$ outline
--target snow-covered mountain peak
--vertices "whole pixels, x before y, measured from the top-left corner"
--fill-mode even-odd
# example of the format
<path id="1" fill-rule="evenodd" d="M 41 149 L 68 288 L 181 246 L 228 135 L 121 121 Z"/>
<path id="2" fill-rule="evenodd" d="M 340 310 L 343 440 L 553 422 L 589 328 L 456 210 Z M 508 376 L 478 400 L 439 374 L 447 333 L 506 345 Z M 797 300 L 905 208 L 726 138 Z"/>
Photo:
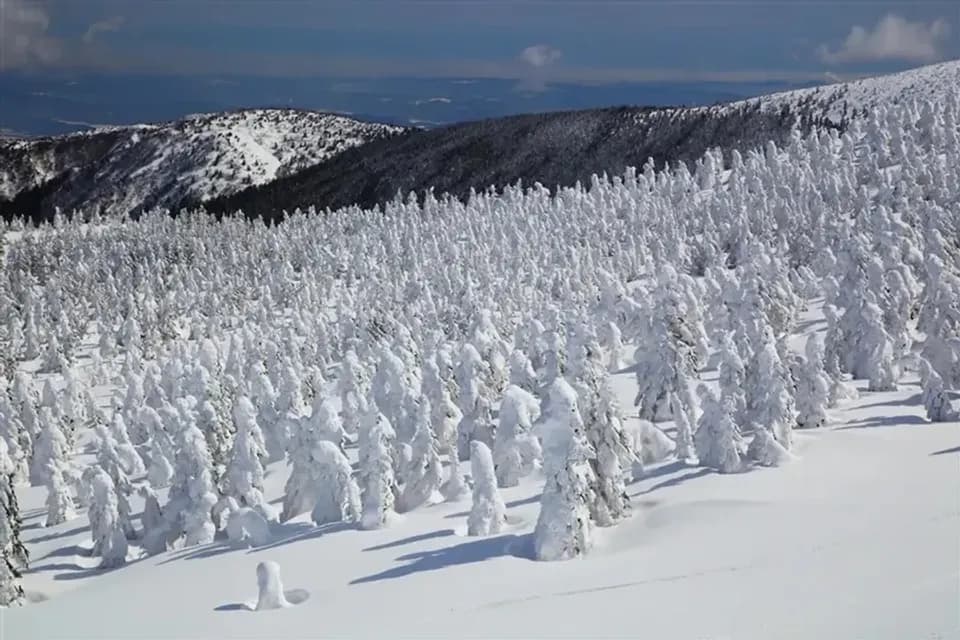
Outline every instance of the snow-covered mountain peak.
<path id="1" fill-rule="evenodd" d="M 11 199 L 23 191 L 48 186 L 55 190 L 60 207 L 102 205 L 109 209 L 128 210 L 149 206 L 177 207 L 182 203 L 201 202 L 290 174 L 323 161 L 353 146 L 401 131 L 399 127 L 364 122 L 333 114 L 288 109 L 252 109 L 210 114 L 198 114 L 170 123 L 100 128 L 81 133 L 51 138 L 0 141 L 0 154 L 7 168 L 0 177 L 0 197 Z"/>

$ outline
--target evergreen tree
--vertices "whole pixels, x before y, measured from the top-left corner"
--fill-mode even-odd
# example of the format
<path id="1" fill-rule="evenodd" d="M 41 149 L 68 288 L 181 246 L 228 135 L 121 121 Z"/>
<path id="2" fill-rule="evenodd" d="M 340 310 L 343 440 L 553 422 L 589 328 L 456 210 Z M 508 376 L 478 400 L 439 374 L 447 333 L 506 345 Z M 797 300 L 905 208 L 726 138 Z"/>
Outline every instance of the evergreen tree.
<path id="1" fill-rule="evenodd" d="M 733 473 L 742 469 L 741 457 L 744 452 L 744 445 L 738 429 L 731 416 L 730 405 L 718 400 L 711 390 L 705 384 L 700 384 L 697 389 L 702 411 L 694 438 L 696 454 L 701 466 L 713 468 L 723 473 Z"/>
<path id="2" fill-rule="evenodd" d="M 566 381 L 560 378 L 551 385 L 549 413 L 543 425 L 545 486 L 541 498 L 541 509 L 534 532 L 534 554 L 538 560 L 560 560 L 573 558 L 587 553 L 592 546 L 590 513 L 592 473 L 588 460 L 595 455 L 586 439 L 575 392 Z"/>
<path id="3" fill-rule="evenodd" d="M 118 510 L 117 493 L 113 482 L 108 474 L 97 466 L 90 466 L 83 474 L 84 481 L 90 487 L 91 503 L 87 513 L 93 542 L 92 554 L 101 557 L 100 568 L 113 568 L 123 565 L 126 561 L 128 546 L 127 540 Z"/>
<path id="4" fill-rule="evenodd" d="M 361 426 L 358 455 L 359 471 L 359 483 L 361 487 L 362 508 L 361 527 L 365 529 L 377 529 L 387 524 L 393 511 L 398 491 L 391 455 L 391 444 L 395 437 L 392 427 L 385 417 L 373 406 L 365 416 Z"/>
<path id="5" fill-rule="evenodd" d="M 468 517 L 468 536 L 485 536 L 500 533 L 506 523 L 506 508 L 498 490 L 492 455 L 489 449 L 482 441 L 472 441 L 471 446 L 471 453 L 470 457 L 473 483 L 473 494 L 472 507 Z"/>
<path id="6" fill-rule="evenodd" d="M 0 437 L 0 606 L 12 606 L 20 603 L 25 595 L 20 581 L 23 571 L 27 569 L 29 554 L 20 537 L 20 533 L 22 522 L 16 495 L 13 484 L 14 465 L 8 454 L 6 442 Z"/>
<path id="7" fill-rule="evenodd" d="M 542 450 L 539 440 L 533 432 L 533 424 L 539 417 L 539 405 L 535 397 L 519 386 L 511 385 L 505 390 L 500 406 L 493 456 L 498 486 L 503 487 L 518 486 L 520 478 L 530 474 L 542 458 Z"/>
<path id="8" fill-rule="evenodd" d="M 266 454 L 264 447 L 262 434 L 256 418 L 254 407 L 248 398 L 240 396 L 234 406 L 234 422 L 237 429 L 224 477 L 224 493 L 235 498 L 240 505 L 260 510 L 265 513 L 269 510 L 263 494 L 264 469 L 262 461 Z"/>
<path id="9" fill-rule="evenodd" d="M 439 443 L 431 428 L 431 406 L 426 396 L 421 396 L 417 404 L 414 436 L 412 444 L 412 455 L 407 476 L 398 504 L 400 511 L 409 511 L 429 501 L 437 502 L 443 477 L 439 447 Z"/>

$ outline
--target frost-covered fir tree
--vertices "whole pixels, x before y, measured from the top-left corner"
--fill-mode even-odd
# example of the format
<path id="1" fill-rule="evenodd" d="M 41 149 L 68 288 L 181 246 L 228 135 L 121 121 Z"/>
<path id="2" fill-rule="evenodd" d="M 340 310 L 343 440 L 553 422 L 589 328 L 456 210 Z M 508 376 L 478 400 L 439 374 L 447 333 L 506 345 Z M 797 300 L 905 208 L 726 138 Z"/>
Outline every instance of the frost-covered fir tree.
<path id="1" fill-rule="evenodd" d="M 537 377 L 530 360 L 524 352 L 519 349 L 515 349 L 510 353 L 509 364 L 509 384 L 519 387 L 524 390 L 531 393 L 535 391 L 537 387 Z"/>
<path id="2" fill-rule="evenodd" d="M 796 402 L 797 418 L 796 423 L 799 428 L 818 428 L 824 426 L 828 419 L 826 408 L 829 402 L 830 390 L 830 381 L 822 367 L 823 358 L 820 343 L 815 334 L 811 334 L 805 344 L 805 356 L 795 358 L 793 368 L 793 376 L 796 387 Z"/>
<path id="3" fill-rule="evenodd" d="M 693 426 L 691 415 L 694 411 L 682 401 L 679 393 L 672 391 L 668 395 L 668 404 L 675 428 L 675 453 L 679 461 L 686 461 L 694 458 Z"/>
<path id="4" fill-rule="evenodd" d="M 744 365 L 731 334 L 728 332 L 723 334 L 720 347 L 720 357 L 718 382 L 720 389 L 720 400 L 732 409 L 732 418 L 736 421 L 747 419 L 746 402 L 744 387 L 746 380 L 746 373 Z"/>
<path id="5" fill-rule="evenodd" d="M 0 439 L 4 440 L 8 457 L 13 467 L 11 472 L 15 484 L 29 479 L 29 468 L 30 456 L 33 449 L 33 443 L 30 435 L 20 419 L 13 405 L 4 392 L 0 391 Z"/>
<path id="6" fill-rule="evenodd" d="M 377 529 L 387 524 L 394 510 L 398 489 L 392 461 L 392 445 L 395 435 L 389 422 L 374 406 L 369 409 L 361 425 L 358 454 L 358 472 L 362 503 L 361 527 L 365 529 Z"/>
<path id="7" fill-rule="evenodd" d="M 463 348 L 460 362 L 456 372 L 456 381 L 459 387 L 460 395 L 458 399 L 458 405 L 463 417 L 458 426 L 458 454 L 461 460 L 469 459 L 469 443 L 474 439 L 479 439 L 492 447 L 494 425 L 492 419 L 492 401 L 489 388 L 485 382 L 487 366 L 474 346 L 468 343 Z"/>
<path id="8" fill-rule="evenodd" d="M 928 419 L 934 422 L 944 422 L 960 420 L 960 412 L 952 406 L 951 400 L 945 390 L 943 380 L 939 374 L 925 358 L 918 358 L 922 392 L 921 397 Z"/>
<path id="9" fill-rule="evenodd" d="M 236 433 L 224 476 L 224 493 L 235 498 L 240 505 L 260 510 L 265 512 L 269 510 L 263 494 L 264 467 L 262 461 L 266 454 L 264 447 L 262 434 L 256 420 L 255 408 L 247 397 L 241 396 L 236 399 L 233 410 Z"/>
<path id="10" fill-rule="evenodd" d="M 599 346 L 595 341 L 589 340 L 582 345 L 583 357 L 579 367 L 579 375 L 574 385 L 578 398 L 586 439 L 596 454 L 590 461 L 594 482 L 592 486 L 593 501 L 590 506 L 591 517 L 598 526 L 611 526 L 630 514 L 630 502 L 626 490 L 626 482 L 635 458 L 624 430 L 621 410 L 609 383 L 609 372 L 603 361 Z"/>
<path id="11" fill-rule="evenodd" d="M 344 354 L 337 383 L 337 391 L 341 399 L 341 417 L 344 430 L 347 434 L 356 435 L 362 417 L 366 410 L 366 396 L 369 390 L 368 376 L 355 351 L 351 349 Z"/>
<path id="12" fill-rule="evenodd" d="M 181 401 L 179 409 L 181 424 L 176 440 L 177 450 L 175 461 L 175 471 L 164 512 L 170 522 L 173 540 L 183 536 L 183 546 L 190 546 L 212 542 L 216 531 L 211 512 L 217 501 L 216 489 L 212 477 L 212 460 L 203 435 L 197 427 L 188 403 Z"/>
<path id="13" fill-rule="evenodd" d="M 690 412 L 692 395 L 689 390 L 690 381 L 695 378 L 698 364 L 695 333 L 689 326 L 676 298 L 676 294 L 671 292 L 669 286 L 665 284 L 659 288 L 654 310 L 635 353 L 635 367 L 638 389 L 634 403 L 638 406 L 640 418 L 655 421 L 665 412 L 672 413 L 668 396 L 672 392 L 677 394 L 690 421 L 695 418 Z"/>
<path id="14" fill-rule="evenodd" d="M 789 449 L 792 441 L 792 429 L 796 419 L 795 412 L 795 402 L 792 391 L 792 380 L 788 370 L 781 360 L 770 330 L 764 331 L 764 339 L 753 359 L 756 374 L 750 378 L 754 384 L 746 389 L 749 416 L 754 425 L 771 433 L 776 441 L 785 449 Z"/>
<path id="15" fill-rule="evenodd" d="M 484 443 L 490 448 L 494 446 L 496 435 L 496 425 L 494 421 L 492 404 L 488 398 L 480 396 L 477 400 L 472 411 L 464 414 L 458 426 L 458 448 L 461 459 L 468 459 L 471 442 L 476 440 Z"/>
<path id="16" fill-rule="evenodd" d="M 899 376 L 898 364 L 894 359 L 894 345 L 884 326 L 882 319 L 882 311 L 876 303 L 868 301 L 861 306 L 861 331 L 860 342 L 862 350 L 865 355 L 864 372 L 869 380 L 868 391 L 891 391 L 896 390 L 896 383 Z"/>
<path id="17" fill-rule="evenodd" d="M 538 560 L 562 560 L 577 557 L 588 552 L 592 545 L 590 512 L 592 475 L 589 459 L 595 455 L 586 438 L 575 391 L 561 378 L 554 382 L 550 389 L 549 413 L 542 425 L 544 448 L 544 472 L 546 480 L 541 499 L 541 509 L 534 532 L 534 554 Z"/>
<path id="18" fill-rule="evenodd" d="M 345 522 L 352 523 L 360 521 L 362 510 L 360 489 L 353 475 L 353 471 L 349 461 L 340 449 L 332 441 L 319 441 L 311 454 L 315 462 L 315 471 L 316 500 L 311 513 L 311 518 L 317 526 L 333 522 Z"/>
<path id="19" fill-rule="evenodd" d="M 31 476 L 47 489 L 47 514 L 45 526 L 57 525 L 74 517 L 74 504 L 66 478 L 69 473 L 69 463 L 66 440 L 58 423 L 49 407 L 42 407 L 39 415 L 40 431 L 35 442 L 34 454 L 31 467 Z"/>
<path id="20" fill-rule="evenodd" d="M 499 487 L 510 487 L 517 486 L 521 477 L 529 475 L 542 458 L 542 449 L 539 441 L 533 431 L 533 425 L 540 415 L 539 404 L 536 398 L 519 386 L 511 385 L 505 390 L 501 401 L 493 453 L 494 464 Z"/>
<path id="21" fill-rule="evenodd" d="M 447 384 L 442 377 L 441 369 L 437 363 L 437 358 L 429 358 L 424 362 L 422 391 L 429 401 L 431 406 L 431 424 L 441 452 L 457 456 L 457 429 L 463 415 L 454 402 Z"/>
<path id="22" fill-rule="evenodd" d="M 347 474 L 343 478 L 343 463 L 346 459 L 342 451 L 342 430 L 340 420 L 330 400 L 318 396 L 315 400 L 312 414 L 309 419 L 302 420 L 292 435 L 289 457 L 291 472 L 286 484 L 281 520 L 285 521 L 314 508 L 322 494 L 328 496 L 325 505 L 334 504 L 332 495 L 338 498 L 335 504 L 340 504 L 340 498 L 351 495 L 352 489 L 356 485 L 351 476 L 352 471 L 347 461 Z M 324 443 L 329 444 L 341 454 L 335 457 Z M 322 510 L 326 514 L 330 510 L 325 506 Z M 337 521 L 345 518 L 338 516 Z M 340 514 L 345 517 L 350 514 Z M 345 504 L 350 504 L 348 499 Z"/>
<path id="23" fill-rule="evenodd" d="M 506 522 L 506 508 L 498 490 L 492 455 L 488 447 L 480 441 L 472 441 L 471 446 L 471 452 L 470 459 L 473 484 L 472 491 L 472 505 L 468 518 L 468 536 L 483 536 L 496 534 L 501 532 Z"/>
<path id="24" fill-rule="evenodd" d="M 117 519 L 127 538 L 132 540 L 138 536 L 132 521 L 132 512 L 129 502 L 128 497 L 132 491 L 132 486 L 117 448 L 117 443 L 112 434 L 103 424 L 97 424 L 95 428 L 98 440 L 97 464 L 110 478 L 116 494 Z M 87 493 L 89 496 L 89 483 L 87 483 Z"/>
<path id="25" fill-rule="evenodd" d="M 157 411 L 147 405 L 139 412 L 137 421 L 146 436 L 146 444 L 144 445 L 149 461 L 147 472 L 147 479 L 153 488 L 158 489 L 169 486 L 174 473 L 173 462 L 175 455 L 174 441 L 167 429 L 161 416 Z M 175 414 L 175 410 L 167 402 L 166 409 Z M 179 427 L 179 420 L 174 423 Z"/>
<path id="26" fill-rule="evenodd" d="M 141 485 L 137 492 L 144 501 L 144 506 L 141 518 L 142 534 L 140 543 L 143 551 L 149 555 L 154 555 L 164 552 L 168 547 L 171 531 L 170 526 L 161 509 L 158 496 L 150 485 Z"/>
<path id="27" fill-rule="evenodd" d="M 701 413 L 694 436 L 695 451 L 700 465 L 718 470 L 722 473 L 734 473 L 742 468 L 741 458 L 745 448 L 738 429 L 732 418 L 730 405 L 718 399 L 706 385 L 700 384 L 697 389 L 701 407 Z"/>
<path id="28" fill-rule="evenodd" d="M 443 480 L 443 474 L 438 441 L 431 428 L 431 418 L 432 412 L 429 400 L 425 396 L 421 396 L 417 404 L 415 420 L 415 433 L 411 445 L 412 451 L 404 486 L 398 502 L 399 511 L 409 511 L 430 501 L 439 502 L 439 490 Z"/>
<path id="29" fill-rule="evenodd" d="M 123 565 L 126 561 L 128 546 L 127 540 L 118 509 L 117 493 L 113 482 L 108 474 L 98 466 L 90 466 L 83 474 L 84 481 L 88 485 L 91 497 L 91 502 L 87 513 L 93 542 L 92 554 L 101 557 L 100 568 L 113 568 Z"/>
<path id="30" fill-rule="evenodd" d="M 21 583 L 21 577 L 28 564 L 28 553 L 20 538 L 21 517 L 13 482 L 14 465 L 8 454 L 6 442 L 0 439 L 0 606 L 10 606 L 18 604 L 22 601 L 24 594 Z"/>
<path id="31" fill-rule="evenodd" d="M 133 445 L 128 435 L 126 424 L 120 412 L 115 412 L 110 424 L 110 433 L 116 444 L 116 450 L 125 472 L 129 476 L 137 477 L 142 475 L 147 472 L 141 458 L 136 449 Z"/>

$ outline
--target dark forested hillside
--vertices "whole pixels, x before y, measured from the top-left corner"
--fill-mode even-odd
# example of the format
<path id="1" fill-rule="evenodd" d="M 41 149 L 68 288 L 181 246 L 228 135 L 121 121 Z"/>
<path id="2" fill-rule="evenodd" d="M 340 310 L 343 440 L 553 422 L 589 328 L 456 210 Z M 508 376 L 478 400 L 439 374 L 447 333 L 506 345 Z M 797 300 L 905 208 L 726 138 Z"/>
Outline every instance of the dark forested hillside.
<path id="1" fill-rule="evenodd" d="M 799 116 L 785 107 L 781 111 L 762 110 L 757 103 L 697 109 L 656 109 L 628 107 L 519 116 L 460 124 L 427 131 L 415 131 L 365 144 L 296 174 L 207 203 L 207 209 L 220 214 L 243 210 L 246 214 L 272 219 L 298 207 L 337 208 L 356 204 L 367 208 L 390 200 L 398 194 L 421 193 L 428 189 L 463 197 L 476 190 L 522 182 L 539 182 L 550 188 L 586 180 L 594 173 L 618 173 L 628 166 L 641 166 L 651 157 L 659 167 L 665 162 L 692 161 L 709 148 L 750 148 L 767 140 L 784 141 Z M 805 118 L 798 123 L 808 129 L 810 120 Z"/>

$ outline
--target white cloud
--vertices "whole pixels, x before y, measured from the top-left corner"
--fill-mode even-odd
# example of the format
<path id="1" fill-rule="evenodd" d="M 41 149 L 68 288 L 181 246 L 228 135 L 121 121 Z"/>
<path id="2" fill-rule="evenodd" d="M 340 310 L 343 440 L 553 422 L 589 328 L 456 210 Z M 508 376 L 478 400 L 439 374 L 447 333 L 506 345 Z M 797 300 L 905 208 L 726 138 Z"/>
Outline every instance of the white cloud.
<path id="1" fill-rule="evenodd" d="M 82 37 L 84 43 L 89 44 L 93 42 L 99 34 L 109 32 L 118 31 L 123 25 L 126 19 L 121 16 L 116 16 L 92 23 Z"/>
<path id="2" fill-rule="evenodd" d="M 419 99 L 413 102 L 414 105 L 420 105 L 432 103 L 439 103 L 448 104 L 452 102 L 451 98 L 444 97 L 433 97 L 428 99 Z"/>
<path id="3" fill-rule="evenodd" d="M 49 16 L 44 6 L 24 0 L 0 0 L 0 70 L 4 70 L 54 62 L 60 55 L 60 42 L 47 34 L 50 22 Z"/>
<path id="4" fill-rule="evenodd" d="M 520 54 L 521 59 L 532 67 L 539 68 L 547 66 L 557 61 L 562 55 L 562 51 L 545 44 L 538 44 L 527 47 Z"/>
<path id="5" fill-rule="evenodd" d="M 872 30 L 858 25 L 853 27 L 839 50 L 833 50 L 822 44 L 817 51 L 821 60 L 830 64 L 895 60 L 914 62 L 932 62 L 943 58 L 941 47 L 950 35 L 950 25 L 943 19 L 937 19 L 930 23 L 912 22 L 894 14 L 888 14 L 879 21 Z"/>

